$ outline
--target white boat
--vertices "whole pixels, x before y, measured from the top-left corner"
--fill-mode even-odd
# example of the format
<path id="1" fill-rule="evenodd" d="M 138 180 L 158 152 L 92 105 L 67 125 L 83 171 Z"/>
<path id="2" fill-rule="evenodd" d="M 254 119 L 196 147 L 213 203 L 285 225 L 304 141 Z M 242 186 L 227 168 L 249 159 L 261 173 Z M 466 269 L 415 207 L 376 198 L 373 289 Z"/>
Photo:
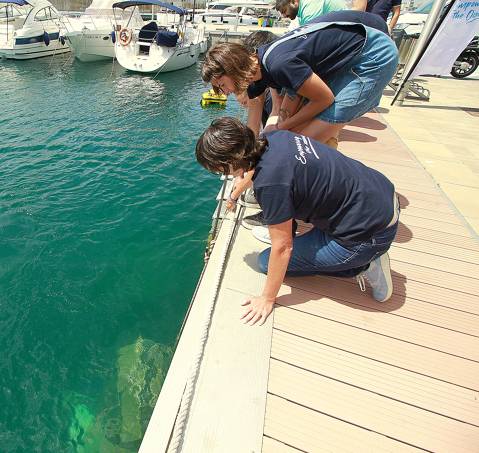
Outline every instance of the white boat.
<path id="1" fill-rule="evenodd" d="M 73 17 L 63 16 L 62 21 L 66 29 L 65 38 L 68 42 L 76 58 L 84 62 L 96 61 L 115 58 L 115 54 L 113 41 L 114 19 L 112 5 L 117 0 L 93 0 L 91 4 L 80 17 Z M 140 26 L 144 23 L 138 10 L 131 19 L 132 25 Z"/>
<path id="2" fill-rule="evenodd" d="M 227 1 L 216 1 L 207 4 L 206 10 L 202 13 L 195 15 L 195 22 L 201 22 L 209 24 L 248 25 L 259 25 L 261 17 L 266 17 L 278 20 L 281 16 L 272 7 L 268 2 L 254 1 Z"/>
<path id="3" fill-rule="evenodd" d="M 140 27 L 134 26 L 128 20 L 116 25 L 115 42 L 115 55 L 119 64 L 129 70 L 137 72 L 152 73 L 168 72 L 188 67 L 196 63 L 201 52 L 206 49 L 206 39 L 203 26 L 186 21 L 186 10 L 173 5 L 164 3 L 158 0 L 129 0 L 113 4 L 114 12 L 118 9 L 131 11 L 132 16 L 140 6 L 156 6 L 174 14 L 176 18 L 174 22 L 166 21 L 151 21 Z"/>
<path id="4" fill-rule="evenodd" d="M 0 0 L 0 58 L 23 59 L 31 59 L 68 52 L 71 50 L 62 35 L 63 30 L 58 11 L 48 0 Z"/>

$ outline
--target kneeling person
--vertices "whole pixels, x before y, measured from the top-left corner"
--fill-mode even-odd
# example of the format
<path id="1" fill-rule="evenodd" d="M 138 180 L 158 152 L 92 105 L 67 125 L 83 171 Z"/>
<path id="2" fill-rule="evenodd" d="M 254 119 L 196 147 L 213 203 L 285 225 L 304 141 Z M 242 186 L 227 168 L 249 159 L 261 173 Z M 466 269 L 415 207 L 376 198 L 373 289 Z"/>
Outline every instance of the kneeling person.
<path id="1" fill-rule="evenodd" d="M 247 322 L 264 321 L 271 311 L 285 274 L 293 276 L 321 274 L 344 277 L 356 277 L 363 291 L 365 279 L 372 287 L 373 297 L 380 302 L 387 301 L 392 295 L 392 283 L 387 252 L 396 234 L 398 226 L 399 208 L 393 184 L 382 174 L 341 153 L 307 137 L 287 131 L 274 131 L 265 135 L 264 139 L 257 139 L 248 127 L 235 118 L 224 117 L 213 121 L 200 138 L 196 146 L 196 156 L 199 163 L 210 171 L 241 176 L 254 168 L 253 182 L 257 199 L 264 213 L 264 219 L 270 232 L 271 246 L 259 255 L 259 264 L 262 271 L 268 274 L 263 294 L 248 301 Z M 307 234 L 294 237 L 294 219 L 299 219 L 315 225 Z"/>

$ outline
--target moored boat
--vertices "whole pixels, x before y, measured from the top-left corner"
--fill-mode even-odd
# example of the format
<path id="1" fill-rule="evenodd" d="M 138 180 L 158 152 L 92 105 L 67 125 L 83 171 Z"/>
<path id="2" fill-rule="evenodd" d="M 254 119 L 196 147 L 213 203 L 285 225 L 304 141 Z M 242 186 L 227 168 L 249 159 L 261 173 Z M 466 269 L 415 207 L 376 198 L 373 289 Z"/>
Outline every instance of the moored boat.
<path id="1" fill-rule="evenodd" d="M 65 16 L 62 20 L 67 31 L 65 37 L 69 44 L 76 58 L 83 62 L 96 61 L 115 58 L 115 54 L 113 40 L 114 20 L 112 6 L 115 0 L 93 0 L 91 4 L 80 17 L 72 18 Z M 143 21 L 138 11 L 131 18 L 131 25 L 142 26 Z"/>
<path id="2" fill-rule="evenodd" d="M 57 9 L 47 0 L 0 0 L 0 58 L 21 59 L 31 59 L 68 52 L 70 49 L 63 36 L 64 31 Z"/>
<path id="3" fill-rule="evenodd" d="M 186 10 L 173 5 L 164 3 L 158 0 L 131 0 L 114 3 L 112 9 L 131 10 L 130 18 L 142 6 L 148 5 L 162 8 L 170 13 L 174 13 L 178 20 L 166 25 L 153 20 L 140 27 L 131 24 L 130 20 L 124 21 L 116 25 L 115 41 L 115 55 L 119 64 L 129 70 L 138 72 L 153 73 L 167 72 L 185 68 L 196 63 L 200 54 L 206 48 L 206 39 L 203 26 L 186 22 Z"/>

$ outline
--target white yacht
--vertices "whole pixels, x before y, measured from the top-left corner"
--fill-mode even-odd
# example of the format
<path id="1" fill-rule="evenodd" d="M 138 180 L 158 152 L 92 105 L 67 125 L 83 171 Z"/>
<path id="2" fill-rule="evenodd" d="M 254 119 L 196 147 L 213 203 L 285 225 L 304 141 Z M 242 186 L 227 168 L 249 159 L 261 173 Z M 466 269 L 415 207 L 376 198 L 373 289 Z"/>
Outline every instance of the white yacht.
<path id="1" fill-rule="evenodd" d="M 206 10 L 202 13 L 195 15 L 195 22 L 201 22 L 209 24 L 248 25 L 260 25 L 261 18 L 264 17 L 279 19 L 280 15 L 273 9 L 270 3 L 261 1 L 234 1 L 226 0 L 224 1 L 217 1 L 208 3 Z"/>
<path id="2" fill-rule="evenodd" d="M 48 0 L 0 0 L 0 58 L 23 59 L 31 59 L 68 52 L 70 48 L 62 35 L 63 30 L 58 11 Z"/>
<path id="3" fill-rule="evenodd" d="M 115 54 L 113 41 L 114 37 L 114 20 L 112 6 L 116 0 L 93 0 L 91 4 L 80 17 L 71 17 L 65 16 L 61 18 L 67 31 L 65 37 L 69 44 L 76 58 L 84 62 L 96 61 L 115 58 Z M 139 12 L 137 10 L 131 19 L 132 26 L 143 26 L 143 21 Z"/>
<path id="4" fill-rule="evenodd" d="M 128 19 L 116 24 L 115 43 L 115 55 L 119 64 L 129 70 L 137 72 L 152 73 L 167 72 L 185 68 L 196 63 L 201 52 L 206 49 L 206 39 L 203 25 L 194 24 L 186 21 L 186 10 L 170 4 L 164 3 L 158 0 L 128 0 L 113 4 L 113 10 L 130 11 L 130 18 L 140 6 L 155 6 L 169 12 L 169 17 L 173 12 L 176 18 L 174 21 L 166 20 L 148 22 L 140 27 L 136 26 Z"/>

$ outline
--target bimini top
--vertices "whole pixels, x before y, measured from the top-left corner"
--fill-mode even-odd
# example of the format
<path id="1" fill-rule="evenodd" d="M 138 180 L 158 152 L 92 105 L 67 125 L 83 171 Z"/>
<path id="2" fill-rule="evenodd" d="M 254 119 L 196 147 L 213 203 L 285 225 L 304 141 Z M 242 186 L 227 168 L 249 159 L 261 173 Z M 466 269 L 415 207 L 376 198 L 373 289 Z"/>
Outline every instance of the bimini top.
<path id="1" fill-rule="evenodd" d="M 30 5 L 30 3 L 25 0 L 0 0 L 0 3 L 15 4 L 19 6 Z"/>
<path id="2" fill-rule="evenodd" d="M 146 5 L 150 6 L 153 5 L 160 6 L 173 11 L 180 15 L 186 14 L 186 10 L 171 4 L 165 3 L 161 1 L 157 0 L 129 0 L 127 1 L 123 1 L 112 4 L 113 8 L 119 8 L 124 9 L 133 6 L 141 6 Z M 18 0 L 23 1 L 25 0 Z"/>

